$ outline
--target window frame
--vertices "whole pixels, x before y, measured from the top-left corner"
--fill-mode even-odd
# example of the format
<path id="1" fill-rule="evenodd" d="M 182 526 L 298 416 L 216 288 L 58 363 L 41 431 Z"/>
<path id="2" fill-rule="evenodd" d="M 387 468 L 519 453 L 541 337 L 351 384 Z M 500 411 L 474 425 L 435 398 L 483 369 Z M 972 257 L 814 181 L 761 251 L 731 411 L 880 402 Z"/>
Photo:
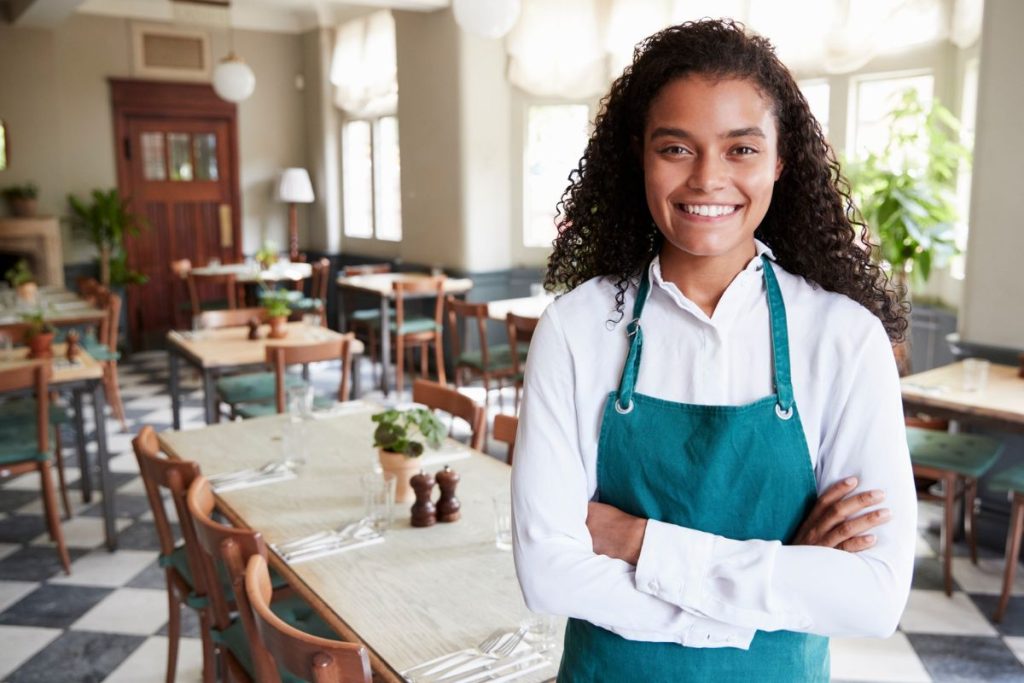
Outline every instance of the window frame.
<path id="1" fill-rule="evenodd" d="M 381 136 L 380 129 L 382 119 L 394 118 L 396 126 L 397 145 L 400 151 L 401 142 L 400 123 L 396 112 L 384 112 L 366 116 L 344 117 L 340 123 L 340 133 L 339 138 L 341 169 L 339 180 L 341 186 L 342 210 L 342 239 L 368 240 L 396 244 L 401 242 L 404 236 L 401 209 L 398 213 L 398 224 L 397 237 L 379 235 L 380 215 L 382 202 L 380 198 L 383 157 L 380 140 Z M 350 226 L 345 213 L 345 184 L 346 172 L 345 155 L 346 126 L 358 122 L 367 122 L 370 127 L 370 162 L 371 224 L 369 234 L 349 234 Z M 397 173 L 399 180 L 399 202 L 401 202 L 401 194 L 400 187 L 401 171 L 400 164 Z"/>

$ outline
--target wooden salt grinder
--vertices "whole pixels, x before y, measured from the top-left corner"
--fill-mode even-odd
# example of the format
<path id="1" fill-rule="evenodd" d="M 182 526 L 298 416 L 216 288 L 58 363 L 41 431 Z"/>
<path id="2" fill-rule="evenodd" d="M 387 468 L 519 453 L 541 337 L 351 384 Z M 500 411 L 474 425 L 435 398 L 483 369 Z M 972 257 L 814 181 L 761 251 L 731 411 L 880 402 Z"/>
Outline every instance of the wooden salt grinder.
<path id="1" fill-rule="evenodd" d="M 81 354 L 81 348 L 79 344 L 79 335 L 77 331 L 72 330 L 67 333 L 66 340 L 66 357 L 69 362 L 74 362 Z"/>
<path id="2" fill-rule="evenodd" d="M 257 340 L 260 338 L 259 331 L 260 321 L 258 317 L 254 316 L 249 319 L 248 324 L 249 329 L 248 336 L 248 340 Z"/>
<path id="3" fill-rule="evenodd" d="M 436 480 L 439 486 L 441 493 L 436 506 L 437 510 L 438 522 L 456 522 L 461 516 L 461 503 L 455 496 L 455 490 L 460 480 L 459 474 L 446 465 L 443 470 L 439 471 L 436 476 Z"/>
<path id="4" fill-rule="evenodd" d="M 435 506 L 431 499 L 435 485 L 435 479 L 432 474 L 422 471 L 410 478 L 410 484 L 415 491 L 416 500 L 411 509 L 411 524 L 415 527 L 425 527 L 434 525 L 437 521 Z"/>

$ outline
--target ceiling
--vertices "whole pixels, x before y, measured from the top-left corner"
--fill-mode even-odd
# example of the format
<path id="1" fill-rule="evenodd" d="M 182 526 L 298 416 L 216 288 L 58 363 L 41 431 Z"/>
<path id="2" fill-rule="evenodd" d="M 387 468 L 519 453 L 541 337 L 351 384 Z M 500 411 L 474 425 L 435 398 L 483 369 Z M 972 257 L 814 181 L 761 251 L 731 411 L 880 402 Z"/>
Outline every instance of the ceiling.
<path id="1" fill-rule="evenodd" d="M 92 14 L 155 21 L 171 21 L 182 24 L 226 26 L 230 23 L 233 28 L 287 32 L 301 32 L 317 26 L 333 26 L 349 18 L 363 14 L 375 8 L 385 8 L 419 11 L 432 11 L 449 6 L 449 0 L 233 0 L 229 9 L 207 2 L 193 2 L 178 0 L 0 0 L 1 16 L 6 16 L 9 23 L 19 26 L 54 28 L 75 13 Z"/>

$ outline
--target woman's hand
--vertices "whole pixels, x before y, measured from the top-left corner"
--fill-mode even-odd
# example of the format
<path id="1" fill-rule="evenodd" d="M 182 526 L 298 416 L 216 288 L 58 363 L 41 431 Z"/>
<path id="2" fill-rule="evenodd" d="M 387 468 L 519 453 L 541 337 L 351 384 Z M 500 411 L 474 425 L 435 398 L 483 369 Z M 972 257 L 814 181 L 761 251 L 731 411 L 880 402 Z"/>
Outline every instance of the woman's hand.
<path id="1" fill-rule="evenodd" d="M 859 483 L 855 477 L 850 477 L 834 484 L 821 495 L 799 529 L 791 545 L 813 545 L 855 552 L 866 550 L 875 544 L 876 536 L 864 532 L 889 521 L 891 515 L 887 507 L 854 517 L 857 513 L 884 500 L 884 492 L 876 490 L 849 495 Z"/>
<path id="2" fill-rule="evenodd" d="M 648 519 L 633 516 L 607 504 L 590 502 L 586 524 L 593 540 L 593 549 L 595 553 L 619 559 L 635 566 L 638 562 Z"/>

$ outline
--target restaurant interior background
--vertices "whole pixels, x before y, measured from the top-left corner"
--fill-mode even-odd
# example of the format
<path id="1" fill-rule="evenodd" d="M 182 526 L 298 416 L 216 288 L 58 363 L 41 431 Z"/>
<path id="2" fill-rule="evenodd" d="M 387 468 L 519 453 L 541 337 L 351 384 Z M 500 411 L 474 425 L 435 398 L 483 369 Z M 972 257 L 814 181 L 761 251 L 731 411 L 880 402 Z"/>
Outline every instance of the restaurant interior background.
<path id="1" fill-rule="evenodd" d="M 542 278 L 554 231 L 553 209 L 580 154 L 603 93 L 630 58 L 634 42 L 676 19 L 733 15 L 774 40 L 840 156 L 855 160 L 883 147 L 889 133 L 885 116 L 898 94 L 912 88 L 923 102 L 939 100 L 961 120 L 961 139 L 974 161 L 959 168 L 955 241 L 962 253 L 936 269 L 927 283 L 913 286 L 912 363 L 916 372 L 971 355 L 1015 365 L 1024 346 L 1024 292 L 1019 281 L 1024 240 L 1017 209 L 1024 144 L 1021 126 L 1024 1 L 999 0 L 523 0 L 518 22 L 505 37 L 489 38 L 461 29 L 448 0 L 206 0 L 0 0 L 0 157 L 0 188 L 34 182 L 38 187 L 38 215 L 60 217 L 64 282 L 96 273 L 95 250 L 69 227 L 67 197 L 127 185 L 118 156 L 130 155 L 116 125 L 115 89 L 136 82 L 209 83 L 219 60 L 233 51 L 252 68 L 256 90 L 239 104 L 228 142 L 235 150 L 220 172 L 236 174 L 218 219 L 221 254 L 249 259 L 268 243 L 287 249 L 290 213 L 277 188 L 283 169 L 307 169 L 316 198 L 297 206 L 299 247 L 310 259 L 328 257 L 333 273 L 345 265 L 389 261 L 397 270 L 442 270 L 450 276 L 473 278 L 470 302 L 527 295 Z M 982 492 L 981 543 L 1001 551 L 1009 508 L 1002 496 Z M 142 299 L 127 306 L 128 348 L 149 349 L 159 337 L 146 331 Z M 152 276 L 168 269 L 161 251 L 131 253 L 132 265 Z M 1024 459 L 1024 437 L 1001 432 L 1010 460 Z M 337 291 L 328 288 L 328 319 L 337 320 Z M 184 181 L 200 170 L 178 167 Z"/>

